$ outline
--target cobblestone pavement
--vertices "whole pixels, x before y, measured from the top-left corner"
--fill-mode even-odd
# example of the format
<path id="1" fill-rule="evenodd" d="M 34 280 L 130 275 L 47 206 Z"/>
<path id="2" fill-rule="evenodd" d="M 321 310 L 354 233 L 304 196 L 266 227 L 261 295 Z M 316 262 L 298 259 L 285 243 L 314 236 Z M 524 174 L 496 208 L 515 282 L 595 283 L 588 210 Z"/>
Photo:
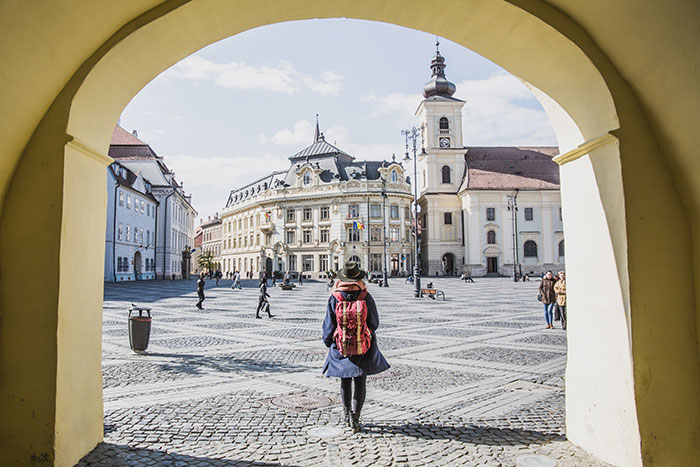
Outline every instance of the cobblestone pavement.
<path id="1" fill-rule="evenodd" d="M 205 310 L 197 311 L 194 281 L 167 281 L 109 284 L 105 286 L 103 348 L 105 440 L 78 465 L 282 465 L 287 466 L 338 465 L 515 465 L 529 455 L 545 456 L 561 466 L 604 465 L 564 439 L 564 406 L 563 379 L 566 360 L 566 334 L 561 329 L 545 330 L 540 304 L 535 300 L 537 283 L 513 283 L 506 279 L 482 279 L 468 285 L 451 278 L 437 278 L 432 281 L 447 294 L 446 302 L 412 298 L 412 287 L 399 279 L 392 280 L 390 288 L 369 287 L 378 304 L 381 322 L 377 342 L 393 368 L 368 380 L 367 402 L 362 415 L 365 431 L 354 435 L 340 424 L 339 381 L 319 374 L 326 352 L 320 337 L 328 291 L 324 284 L 309 282 L 293 291 L 270 288 L 273 318 L 254 319 L 258 293 L 252 282 L 244 282 L 244 290 L 231 290 L 229 281 L 207 282 Z M 147 354 L 135 354 L 129 350 L 126 311 L 132 302 L 153 307 L 153 329 Z"/>

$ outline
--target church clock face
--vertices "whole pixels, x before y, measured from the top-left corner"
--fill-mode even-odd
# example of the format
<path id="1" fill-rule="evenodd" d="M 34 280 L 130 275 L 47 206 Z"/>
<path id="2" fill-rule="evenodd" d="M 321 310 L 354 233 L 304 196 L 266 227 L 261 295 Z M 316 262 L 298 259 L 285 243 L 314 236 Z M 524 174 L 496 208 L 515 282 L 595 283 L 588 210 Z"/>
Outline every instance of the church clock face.
<path id="1" fill-rule="evenodd" d="M 450 138 L 446 137 L 440 137 L 439 140 L 439 146 L 442 148 L 446 148 L 450 147 Z"/>

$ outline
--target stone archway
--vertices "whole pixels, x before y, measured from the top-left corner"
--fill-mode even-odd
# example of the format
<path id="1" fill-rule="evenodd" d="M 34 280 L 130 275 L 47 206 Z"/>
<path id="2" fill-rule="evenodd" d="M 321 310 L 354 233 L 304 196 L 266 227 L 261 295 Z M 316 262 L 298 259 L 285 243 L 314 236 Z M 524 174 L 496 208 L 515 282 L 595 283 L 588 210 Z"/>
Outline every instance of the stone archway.
<path id="1" fill-rule="evenodd" d="M 684 211 L 679 187 L 695 187 L 686 181 L 698 176 L 693 164 L 678 184 L 671 176 L 685 153 L 694 153 L 695 143 L 677 135 L 697 133 L 683 122 L 696 120 L 692 111 L 664 118 L 659 107 L 675 108 L 654 88 L 632 89 L 628 75 L 640 79 L 647 69 L 627 66 L 624 57 L 637 55 L 611 45 L 613 63 L 591 35 L 605 19 L 587 20 L 588 2 L 570 2 L 568 15 L 552 6 L 558 2 L 481 1 L 468 0 L 437 9 L 420 2 L 390 1 L 379 3 L 310 0 L 282 2 L 274 6 L 219 0 L 173 0 L 147 6 L 94 10 L 89 2 L 60 5 L 48 24 L 26 20 L 32 27 L 7 28 L 2 43 L 13 44 L 19 28 L 28 30 L 21 43 L 42 50 L 54 43 L 65 52 L 34 63 L 56 62 L 40 74 L 15 57 L 5 65 L 21 79 L 2 78 L 18 105 L 8 105 L 6 140 L 0 183 L 4 202 L 0 225 L 2 320 L 0 342 L 0 368 L 8 377 L 0 390 L 3 412 L 11 422 L 0 428 L 3 462 L 22 463 L 34 456 L 69 465 L 101 439 L 100 321 L 93 311 L 101 304 L 100 264 L 105 218 L 93 214 L 104 211 L 105 152 L 115 119 L 131 97 L 158 73 L 200 47 L 243 30 L 280 21 L 319 17 L 347 17 L 384 21 L 440 34 L 490 58 L 533 85 L 553 120 L 562 150 L 562 176 L 570 307 L 591 311 L 571 318 L 567 395 L 568 437 L 605 460 L 622 464 L 639 464 L 644 459 L 683 466 L 697 457 L 697 419 L 700 382 L 693 275 L 691 216 Z M 648 270 L 678 270 L 677 279 L 661 294 Z M 30 295 L 21 279 L 37 269 L 45 273 L 43 293 Z M 34 351 L 10 360 L 11 349 L 29 339 Z M 693 89 L 678 72 L 681 108 Z M 650 16 L 662 19 L 651 1 L 646 3 Z M 679 310 L 673 322 L 667 322 L 665 309 Z M 55 28 L 74 23 L 71 33 L 59 34 Z M 669 231 L 677 236 L 671 246 L 664 241 Z M 660 132 L 666 121 L 680 128 Z M 646 196 L 648 186 L 656 186 L 653 200 Z M 29 18 L 13 11 L 5 17 Z M 84 383 L 77 390 L 72 383 L 78 378 Z M 23 368 L 44 369 L 27 375 Z M 615 67 L 625 65 L 626 77 Z M 677 10 L 694 18 L 694 11 Z"/>
<path id="2" fill-rule="evenodd" d="M 141 278 L 142 260 L 140 251 L 136 251 L 134 254 L 133 260 L 134 278 L 136 280 L 140 280 Z"/>

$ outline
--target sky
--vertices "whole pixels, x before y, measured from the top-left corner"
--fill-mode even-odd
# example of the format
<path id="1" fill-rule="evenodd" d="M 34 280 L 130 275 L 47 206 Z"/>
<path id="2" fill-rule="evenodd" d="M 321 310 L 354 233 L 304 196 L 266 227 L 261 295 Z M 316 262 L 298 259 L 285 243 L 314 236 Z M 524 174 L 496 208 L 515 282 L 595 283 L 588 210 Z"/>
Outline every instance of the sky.
<path id="1" fill-rule="evenodd" d="M 136 129 L 140 138 L 160 154 L 191 197 L 200 219 L 222 212 L 230 191 L 275 171 L 288 169 L 289 157 L 312 143 L 316 114 L 327 141 L 360 160 L 390 160 L 393 153 L 400 159 L 405 151 L 405 140 L 400 131 L 419 124 L 414 114 L 422 96 L 423 85 L 430 79 L 430 62 L 435 52 L 435 35 L 384 23 L 345 19 L 324 19 L 282 23 L 249 30 L 203 48 L 160 74 L 137 94 L 122 112 L 120 125 L 129 131 Z M 457 85 L 456 97 L 467 101 L 463 111 L 463 130 L 465 146 L 557 146 L 555 134 L 543 109 L 524 84 L 494 63 L 463 47 L 440 37 L 440 53 L 446 58 L 446 77 Z"/>

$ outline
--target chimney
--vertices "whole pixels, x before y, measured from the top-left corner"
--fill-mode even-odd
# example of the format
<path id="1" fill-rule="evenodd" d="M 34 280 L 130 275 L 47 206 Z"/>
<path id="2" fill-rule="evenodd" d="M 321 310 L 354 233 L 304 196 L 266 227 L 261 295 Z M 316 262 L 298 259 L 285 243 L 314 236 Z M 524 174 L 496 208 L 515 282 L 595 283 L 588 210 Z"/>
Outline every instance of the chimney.
<path id="1" fill-rule="evenodd" d="M 138 134 L 136 129 L 135 128 L 132 132 L 132 135 L 136 137 L 138 137 Z"/>

